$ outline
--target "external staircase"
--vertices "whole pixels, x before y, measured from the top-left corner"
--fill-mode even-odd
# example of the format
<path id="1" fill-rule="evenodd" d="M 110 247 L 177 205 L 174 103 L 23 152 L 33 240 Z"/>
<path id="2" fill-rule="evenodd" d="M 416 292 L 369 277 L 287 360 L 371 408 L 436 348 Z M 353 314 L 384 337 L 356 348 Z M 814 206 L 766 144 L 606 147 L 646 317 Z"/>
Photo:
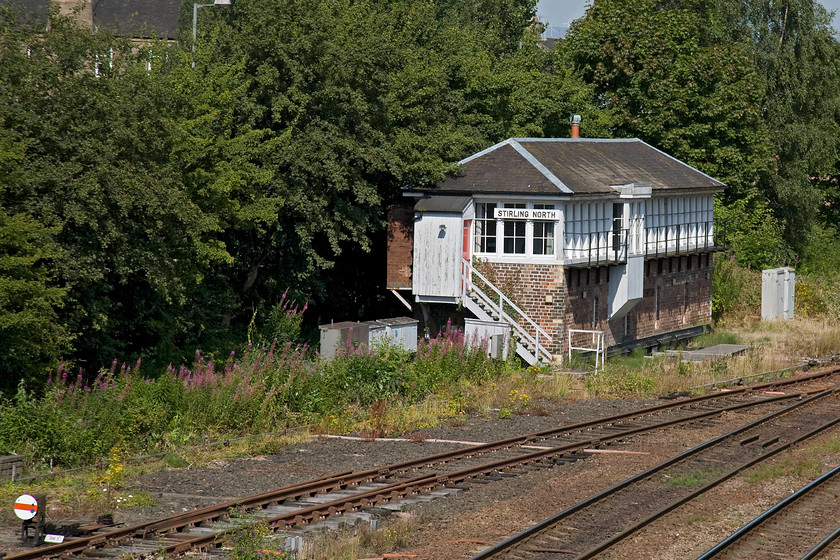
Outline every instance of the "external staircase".
<path id="1" fill-rule="evenodd" d="M 553 362 L 553 356 L 548 348 L 553 342 L 552 338 L 534 321 L 529 317 L 483 275 L 466 259 L 462 259 L 462 283 L 463 289 L 462 304 L 479 319 L 485 321 L 502 322 L 508 325 L 512 331 L 516 344 L 516 353 L 530 365 Z"/>

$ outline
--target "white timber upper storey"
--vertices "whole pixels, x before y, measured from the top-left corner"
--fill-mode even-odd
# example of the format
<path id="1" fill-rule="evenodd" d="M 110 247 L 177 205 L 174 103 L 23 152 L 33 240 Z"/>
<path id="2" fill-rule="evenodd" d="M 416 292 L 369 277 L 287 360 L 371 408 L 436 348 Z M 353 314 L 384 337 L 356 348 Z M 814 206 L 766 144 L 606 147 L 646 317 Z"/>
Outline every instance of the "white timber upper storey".
<path id="1" fill-rule="evenodd" d="M 605 261 L 621 261 L 630 256 L 645 256 L 712 247 L 714 243 L 713 210 L 713 194 L 666 197 L 614 202 L 599 200 L 576 202 L 541 200 L 533 201 L 496 197 L 476 196 L 463 211 L 464 220 L 473 220 L 464 241 L 471 249 L 471 255 L 493 262 L 535 262 L 562 264 L 592 260 Z"/>
<path id="2" fill-rule="evenodd" d="M 635 256 L 652 257 L 714 248 L 713 196 L 724 189 L 724 184 L 637 139 L 508 139 L 459 162 L 461 173 L 430 189 L 408 189 L 405 194 L 415 198 L 415 278 L 418 266 L 444 263 L 423 253 L 437 253 L 437 244 L 467 260 L 477 257 L 490 262 L 580 265 L 617 264 Z M 462 233 L 442 244 L 440 235 L 457 223 Z"/>

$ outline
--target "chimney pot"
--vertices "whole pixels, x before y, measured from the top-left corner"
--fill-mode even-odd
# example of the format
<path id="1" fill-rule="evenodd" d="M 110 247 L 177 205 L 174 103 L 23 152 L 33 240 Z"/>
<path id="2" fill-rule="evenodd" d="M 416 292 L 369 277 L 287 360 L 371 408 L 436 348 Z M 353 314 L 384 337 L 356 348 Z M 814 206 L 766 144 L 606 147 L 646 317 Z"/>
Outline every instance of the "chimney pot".
<path id="1" fill-rule="evenodd" d="M 576 114 L 570 118 L 571 126 L 571 139 L 579 139 L 579 128 L 581 120 L 581 116 Z"/>

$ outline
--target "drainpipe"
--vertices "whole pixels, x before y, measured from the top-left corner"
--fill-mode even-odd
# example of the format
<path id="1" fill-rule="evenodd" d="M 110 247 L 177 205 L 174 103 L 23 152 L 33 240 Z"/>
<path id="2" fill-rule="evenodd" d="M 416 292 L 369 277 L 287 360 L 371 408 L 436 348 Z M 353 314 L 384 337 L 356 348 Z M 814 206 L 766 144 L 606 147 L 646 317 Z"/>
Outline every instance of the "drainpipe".
<path id="1" fill-rule="evenodd" d="M 581 119 L 581 115 L 574 115 L 570 118 L 571 126 L 571 139 L 579 139 L 579 130 Z"/>

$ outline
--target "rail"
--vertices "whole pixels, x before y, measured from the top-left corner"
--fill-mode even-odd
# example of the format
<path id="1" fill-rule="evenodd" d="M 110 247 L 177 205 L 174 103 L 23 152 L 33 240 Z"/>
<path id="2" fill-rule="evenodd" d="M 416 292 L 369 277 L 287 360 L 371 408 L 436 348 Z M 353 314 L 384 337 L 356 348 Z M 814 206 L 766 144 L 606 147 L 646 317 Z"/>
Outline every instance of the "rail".
<path id="1" fill-rule="evenodd" d="M 473 293 L 483 301 L 502 320 L 511 325 L 518 336 L 534 347 L 537 359 L 543 358 L 548 361 L 553 360 L 553 355 L 541 342 L 541 338 L 548 344 L 553 343 L 553 338 L 522 310 L 508 297 L 483 275 L 466 259 L 462 259 L 462 293 L 465 298 L 469 293 Z M 493 293 L 494 298 L 490 298 L 484 291 L 475 284 L 473 277 L 477 278 L 483 285 Z M 520 316 L 518 320 L 505 310 L 506 306 Z M 533 336 L 526 327 L 522 325 L 523 319 L 529 328 L 534 332 Z"/>
<path id="2" fill-rule="evenodd" d="M 564 425 L 463 449 L 452 450 L 364 471 L 336 473 L 290 486 L 146 523 L 104 531 L 88 537 L 67 540 L 63 543 L 39 548 L 7 556 L 5 560 L 32 560 L 62 557 L 91 548 L 118 546 L 119 541 L 127 538 L 131 541 L 130 550 L 149 544 L 154 550 L 185 550 L 191 546 L 206 546 L 223 534 L 192 537 L 181 529 L 225 516 L 231 507 L 252 507 L 261 508 L 315 494 L 320 494 L 394 476 L 429 465 L 436 465 L 550 438 L 568 439 L 568 443 L 541 448 L 537 451 L 445 474 L 422 476 L 385 485 L 375 491 L 347 496 L 333 501 L 296 510 L 273 518 L 279 527 L 307 523 L 377 503 L 380 498 L 386 500 L 425 488 L 457 483 L 478 476 L 492 474 L 513 466 L 578 452 L 584 449 L 649 431 L 691 422 L 727 412 L 802 398 L 803 394 L 797 392 L 731 404 L 733 397 L 760 390 L 818 380 L 838 373 L 839 367 L 808 375 L 738 388 L 726 393 L 710 394 L 658 405 L 584 422 Z M 721 400 L 722 407 L 705 407 L 699 412 L 692 409 L 690 405 Z M 648 418 L 653 422 L 628 422 L 623 431 L 616 431 L 615 426 L 633 418 L 637 419 Z M 661 414 L 671 410 L 674 416 L 663 423 Z M 167 535 L 176 535 L 171 544 L 166 544 L 163 539 Z M 592 432 L 600 426 L 605 430 L 603 434 Z M 583 439 L 574 439 L 573 434 L 585 435 Z"/>
<path id="3" fill-rule="evenodd" d="M 736 545 L 763 524 L 770 521 L 777 515 L 808 494 L 816 491 L 826 483 L 836 479 L 840 472 L 840 467 L 836 467 L 803 487 L 763 513 L 697 558 L 696 560 L 710 560 L 718 556 L 724 551 Z M 840 528 L 830 534 L 808 553 L 805 558 L 812 558 L 839 537 Z M 766 539 L 763 534 L 760 539 Z"/>
<path id="4" fill-rule="evenodd" d="M 663 516 L 745 470 L 768 459 L 798 443 L 836 427 L 840 419 L 829 407 L 808 410 L 809 405 L 836 395 L 837 387 L 804 398 L 790 406 L 773 412 L 755 421 L 699 445 L 681 454 L 631 477 L 528 528 L 474 556 L 469 560 L 485 560 L 505 557 L 506 551 L 516 548 L 548 531 L 557 538 L 551 539 L 553 543 L 575 551 L 575 560 L 586 560 L 598 555 Z M 651 502 L 641 508 L 640 495 L 651 495 L 651 488 L 662 489 L 661 475 L 673 468 L 673 472 L 692 473 L 710 461 L 724 469 L 722 474 L 695 486 L 675 486 L 659 496 L 666 504 Z M 615 531 L 603 541 L 592 546 L 592 527 L 600 518 L 597 508 L 601 508 L 622 521 L 611 530 Z M 780 417 L 793 418 L 792 413 L 803 415 L 798 424 L 811 429 L 793 427 L 783 422 L 777 424 L 779 436 L 767 435 L 764 441 L 759 441 L 759 435 L 742 439 L 752 433 L 758 433 Z M 649 485 L 637 495 L 630 495 L 629 489 L 642 483 Z M 743 458 L 745 445 L 756 440 L 760 444 Z M 713 457 L 719 448 L 726 452 L 718 458 Z"/>

